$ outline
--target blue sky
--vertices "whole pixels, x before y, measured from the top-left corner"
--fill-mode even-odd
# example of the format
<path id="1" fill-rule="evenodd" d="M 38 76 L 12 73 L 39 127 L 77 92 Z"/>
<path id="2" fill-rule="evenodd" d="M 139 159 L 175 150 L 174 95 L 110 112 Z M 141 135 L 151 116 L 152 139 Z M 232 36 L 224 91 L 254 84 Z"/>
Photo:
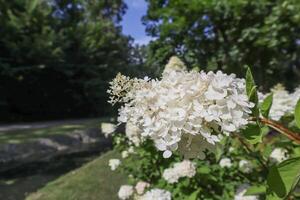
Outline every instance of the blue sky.
<path id="1" fill-rule="evenodd" d="M 148 44 L 151 39 L 151 37 L 147 36 L 145 32 L 145 27 L 142 23 L 141 20 L 142 16 L 146 14 L 147 6 L 146 2 L 143 0 L 125 0 L 126 5 L 127 4 L 128 8 L 126 13 L 123 17 L 121 24 L 123 27 L 123 33 L 127 35 L 131 35 L 135 40 L 135 43 L 142 44 Z"/>

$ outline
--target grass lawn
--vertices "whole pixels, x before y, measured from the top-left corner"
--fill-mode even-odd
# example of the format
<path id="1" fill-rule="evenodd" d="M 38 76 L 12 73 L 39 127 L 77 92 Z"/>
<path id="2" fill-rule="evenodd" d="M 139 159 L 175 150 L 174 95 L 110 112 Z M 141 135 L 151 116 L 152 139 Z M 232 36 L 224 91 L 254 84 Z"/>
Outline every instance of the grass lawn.
<path id="1" fill-rule="evenodd" d="M 104 121 L 107 121 L 109 119 L 93 119 L 85 121 L 79 122 L 75 124 L 74 123 L 70 124 L 66 123 L 67 124 L 59 125 L 54 127 L 35 129 L 20 130 L 12 131 L 4 131 L 0 132 L 0 144 L 11 143 L 21 143 L 29 141 L 40 138 L 44 138 L 52 135 L 61 134 L 68 134 L 75 130 L 81 130 L 89 128 L 98 127 L 100 127 L 100 123 Z"/>
<path id="2" fill-rule="evenodd" d="M 122 184 L 126 183 L 126 177 L 123 175 L 115 171 L 111 171 L 108 165 L 108 160 L 112 158 L 118 158 L 121 156 L 115 151 L 110 151 L 98 158 L 78 169 L 74 170 L 52 182 L 48 183 L 45 187 L 27 197 L 26 200 L 113 200 L 117 199 L 117 193 L 119 188 Z"/>

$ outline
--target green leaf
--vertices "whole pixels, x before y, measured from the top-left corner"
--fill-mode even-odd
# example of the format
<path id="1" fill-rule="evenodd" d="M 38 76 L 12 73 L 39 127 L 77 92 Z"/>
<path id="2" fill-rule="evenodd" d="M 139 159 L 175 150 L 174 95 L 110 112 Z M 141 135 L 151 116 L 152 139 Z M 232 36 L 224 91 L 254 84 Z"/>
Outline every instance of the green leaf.
<path id="1" fill-rule="evenodd" d="M 266 186 L 261 185 L 259 186 L 252 186 L 248 188 L 246 193 L 244 194 L 247 195 L 257 195 L 261 194 L 266 193 Z"/>
<path id="2" fill-rule="evenodd" d="M 257 124 L 248 124 L 246 128 L 241 131 L 241 132 L 245 138 L 246 138 L 248 142 L 252 144 L 256 144 L 262 142 L 262 131 L 259 125 Z"/>
<path id="3" fill-rule="evenodd" d="M 273 93 L 272 93 L 266 97 L 260 106 L 261 112 L 262 115 L 267 118 L 269 114 L 272 104 L 273 100 Z"/>
<path id="4" fill-rule="evenodd" d="M 300 99 L 299 99 L 296 105 L 295 112 L 295 122 L 298 128 L 300 128 Z"/>
<path id="5" fill-rule="evenodd" d="M 200 189 L 199 189 L 195 191 L 188 197 L 184 199 L 186 200 L 197 200 L 198 199 L 198 195 L 200 191 Z"/>
<path id="6" fill-rule="evenodd" d="M 35 9 L 39 2 L 39 0 L 31 0 L 27 1 L 27 9 L 30 14 L 34 9 Z"/>
<path id="7" fill-rule="evenodd" d="M 250 98 L 251 90 L 252 92 L 253 87 L 255 87 L 255 82 L 253 78 L 252 73 L 249 67 L 247 68 L 246 77 L 246 91 L 249 98 Z"/>
<path id="8" fill-rule="evenodd" d="M 269 173 L 267 179 L 268 189 L 268 193 L 269 199 L 276 198 L 274 197 L 283 198 L 287 197 L 291 192 L 292 192 L 299 181 L 300 177 L 300 157 L 296 158 L 289 159 L 281 163 L 277 166 L 275 165 L 270 168 Z"/>
<path id="9" fill-rule="evenodd" d="M 211 170 L 208 166 L 203 166 L 199 168 L 198 167 L 197 172 L 200 174 L 208 174 L 212 171 Z"/>

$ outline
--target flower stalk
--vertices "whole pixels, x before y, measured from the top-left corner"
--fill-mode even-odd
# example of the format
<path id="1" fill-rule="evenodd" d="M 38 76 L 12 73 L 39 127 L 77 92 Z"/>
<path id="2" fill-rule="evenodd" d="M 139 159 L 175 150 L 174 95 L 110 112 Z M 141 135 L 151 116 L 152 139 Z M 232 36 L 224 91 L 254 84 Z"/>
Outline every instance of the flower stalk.
<path id="1" fill-rule="evenodd" d="M 298 144 L 300 144 L 300 134 L 292 131 L 280 124 L 272 120 L 264 118 L 259 118 L 258 120 L 262 123 L 266 125 L 275 130 L 284 135 Z M 252 121 L 256 120 L 257 119 L 252 119 Z"/>

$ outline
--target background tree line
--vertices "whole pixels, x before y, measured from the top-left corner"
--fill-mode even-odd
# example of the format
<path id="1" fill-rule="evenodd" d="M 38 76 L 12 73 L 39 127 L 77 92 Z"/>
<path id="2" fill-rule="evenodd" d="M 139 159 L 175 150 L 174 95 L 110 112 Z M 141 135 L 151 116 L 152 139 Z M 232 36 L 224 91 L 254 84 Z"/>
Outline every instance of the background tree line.
<path id="1" fill-rule="evenodd" d="M 127 7 L 122 0 L 45 0 L 14 0 L 10 1 L 0 0 L 0 89 L 1 93 L 0 102 L 0 118 L 5 121 L 12 120 L 30 120 L 72 117 L 84 117 L 110 114 L 106 104 L 106 94 L 107 82 L 113 78 L 118 71 L 133 73 L 135 67 L 138 63 L 131 54 L 135 51 L 130 37 L 123 35 L 119 23 Z"/>
<path id="2" fill-rule="evenodd" d="M 262 90 L 267 90 L 276 83 L 282 82 L 290 89 L 300 84 L 300 71 L 300 0 L 262 0 L 258 1 L 244 0 L 146 0 L 149 9 L 143 19 L 147 33 L 155 39 L 146 47 L 133 46 L 133 39 L 122 34 L 122 28 L 120 22 L 127 8 L 126 4 L 121 0 L 0 0 L 0 121 L 9 121 L 32 120 L 97 116 L 109 116 L 112 111 L 106 103 L 107 99 L 106 91 L 108 83 L 118 71 L 133 76 L 149 75 L 155 77 L 159 75 L 171 55 L 178 55 L 187 63 L 190 68 L 197 68 L 207 70 L 222 70 L 228 73 L 234 72 L 239 76 L 243 76 L 246 64 L 250 66 L 256 75 L 258 85 L 262 85 Z"/>
<path id="3" fill-rule="evenodd" d="M 283 82 L 289 89 L 299 85 L 300 75 L 300 1 L 296 0 L 261 0 L 257 1 L 247 0 L 146 0 L 148 3 L 148 10 L 146 15 L 143 20 L 146 25 L 147 31 L 150 35 L 158 39 L 151 43 L 147 62 L 151 66 L 155 68 L 162 66 L 171 55 L 176 54 L 181 56 L 189 66 L 207 70 L 221 70 L 235 73 L 239 76 L 243 76 L 247 65 L 251 67 L 257 78 L 257 84 L 264 86 L 260 89 L 266 90 L 278 82 Z"/>

